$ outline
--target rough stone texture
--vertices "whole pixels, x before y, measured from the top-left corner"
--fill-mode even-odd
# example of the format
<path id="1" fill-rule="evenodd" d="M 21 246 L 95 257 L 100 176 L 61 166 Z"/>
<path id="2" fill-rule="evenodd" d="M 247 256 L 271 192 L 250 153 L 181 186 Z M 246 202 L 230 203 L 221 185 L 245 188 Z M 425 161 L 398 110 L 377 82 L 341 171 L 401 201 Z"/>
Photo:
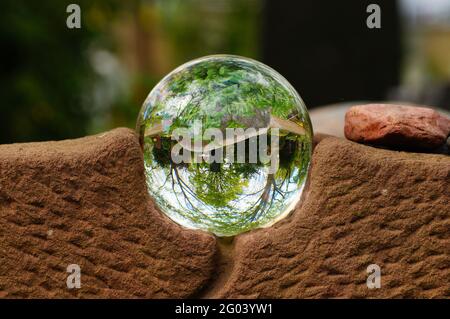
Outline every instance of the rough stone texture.
<path id="1" fill-rule="evenodd" d="M 450 156 L 419 154 L 381 150 L 328 136 L 315 147 L 309 190 L 302 206 L 293 214 L 271 228 L 241 235 L 232 245 L 234 260 L 228 273 L 226 283 L 215 295 L 223 297 L 295 298 L 374 297 L 450 297 Z M 376 263 L 382 268 L 382 288 L 370 290 L 366 287 L 367 266 Z"/>
<path id="2" fill-rule="evenodd" d="M 71 297 L 134 298 L 195 297 L 209 279 L 213 269 L 216 249 L 215 238 L 208 234 L 182 229 L 157 211 L 148 199 L 145 183 L 141 150 L 136 137 L 131 130 L 119 129 L 105 134 L 71 141 L 8 145 L 0 146 L 0 297 L 20 298 L 25 297 Z M 80 264 L 82 288 L 69 290 L 66 286 L 68 264 Z"/>
<path id="3" fill-rule="evenodd" d="M 314 152 L 310 183 L 302 205 L 291 215 L 270 228 L 253 231 L 236 237 L 217 240 L 211 235 L 182 229 L 163 216 L 148 199 L 143 176 L 142 156 L 135 136 L 129 130 L 119 129 L 106 134 L 73 141 L 0 146 L 0 297 L 250 297 L 299 298 L 352 297 L 450 297 L 450 157 L 443 155 L 419 154 L 381 150 L 332 137 L 320 136 Z M 79 263 L 82 269 L 82 289 L 69 291 L 66 287 L 66 266 L 71 263 Z M 366 286 L 366 267 L 374 262 L 382 269 L 382 289 L 369 290 Z"/>
<path id="4" fill-rule="evenodd" d="M 437 148 L 445 143 L 447 138 L 450 133 L 450 119 L 429 108 L 387 104 L 366 104 L 351 107 L 347 112 L 345 118 L 345 136 L 352 141 L 375 144 L 400 148 L 429 149 Z"/>
<path id="5" fill-rule="evenodd" d="M 322 106 L 314 108 L 309 110 L 309 113 L 314 130 L 315 131 L 338 137 L 344 138 L 345 114 L 349 108 L 356 105 L 366 104 L 370 103 L 367 101 L 353 101 L 349 102 L 344 102 Z M 450 118 L 450 114 L 448 110 L 433 108 L 437 112 Z M 417 106 L 422 106 L 420 105 L 416 105 L 408 104 L 408 102 L 396 101 L 383 102 L 385 103 Z"/>

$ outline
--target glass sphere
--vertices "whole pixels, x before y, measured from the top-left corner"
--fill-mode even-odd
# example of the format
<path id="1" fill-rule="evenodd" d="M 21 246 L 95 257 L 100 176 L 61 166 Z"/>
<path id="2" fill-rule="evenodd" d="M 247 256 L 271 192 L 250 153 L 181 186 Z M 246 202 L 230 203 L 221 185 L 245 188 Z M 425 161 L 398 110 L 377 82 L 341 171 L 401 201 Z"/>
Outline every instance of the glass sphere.
<path id="1" fill-rule="evenodd" d="M 148 191 L 163 213 L 176 222 L 188 228 L 205 230 L 220 236 L 231 236 L 260 227 L 267 227 L 289 214 L 300 200 L 309 170 L 312 148 L 312 127 L 306 107 L 295 89 L 278 73 L 269 67 L 257 61 L 242 57 L 226 55 L 213 55 L 191 61 L 174 70 L 158 83 L 145 100 L 138 118 L 137 128 L 143 152 Z"/>

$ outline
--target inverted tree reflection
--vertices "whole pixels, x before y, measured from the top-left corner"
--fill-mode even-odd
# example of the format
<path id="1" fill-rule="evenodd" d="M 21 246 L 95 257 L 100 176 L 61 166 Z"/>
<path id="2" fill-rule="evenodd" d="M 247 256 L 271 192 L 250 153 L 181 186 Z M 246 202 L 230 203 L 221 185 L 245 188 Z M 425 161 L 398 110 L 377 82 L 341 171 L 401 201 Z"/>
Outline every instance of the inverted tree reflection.
<path id="1" fill-rule="evenodd" d="M 197 223 L 207 224 L 209 229 L 217 234 L 232 235 L 271 219 L 282 210 L 286 209 L 286 203 L 290 201 L 291 197 L 299 194 L 298 185 L 302 184 L 306 174 L 309 151 L 301 136 L 285 133 L 280 136 L 279 167 L 275 173 L 269 173 L 269 165 L 261 162 L 259 156 L 256 163 L 248 163 L 249 149 L 246 141 L 246 163 L 215 162 L 185 163 L 175 164 L 170 155 L 175 142 L 166 137 L 151 137 L 154 141 L 145 145 L 152 145 L 151 151 L 144 151 L 146 168 L 153 172 L 148 178 L 148 186 L 153 194 L 164 194 L 156 197 L 158 204 L 171 209 L 186 218 L 185 226 L 193 226 Z M 234 154 L 238 151 L 236 144 Z M 226 159 L 226 150 L 223 151 Z"/>

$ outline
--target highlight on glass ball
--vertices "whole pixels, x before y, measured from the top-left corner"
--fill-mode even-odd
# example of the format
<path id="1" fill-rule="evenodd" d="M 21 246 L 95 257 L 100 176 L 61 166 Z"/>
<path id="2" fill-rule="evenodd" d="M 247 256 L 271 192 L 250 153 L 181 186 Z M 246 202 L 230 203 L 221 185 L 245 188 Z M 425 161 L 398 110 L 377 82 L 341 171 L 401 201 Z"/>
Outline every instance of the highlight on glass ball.
<path id="1" fill-rule="evenodd" d="M 306 107 L 295 89 L 276 71 L 257 61 L 242 57 L 226 55 L 216 55 L 193 60 L 175 69 L 156 85 L 145 101 L 139 116 L 137 126 L 143 151 L 147 185 L 150 194 L 163 213 L 182 226 L 211 232 L 218 236 L 233 236 L 256 228 L 267 227 L 287 216 L 299 203 L 309 170 L 312 148 L 312 127 Z"/>

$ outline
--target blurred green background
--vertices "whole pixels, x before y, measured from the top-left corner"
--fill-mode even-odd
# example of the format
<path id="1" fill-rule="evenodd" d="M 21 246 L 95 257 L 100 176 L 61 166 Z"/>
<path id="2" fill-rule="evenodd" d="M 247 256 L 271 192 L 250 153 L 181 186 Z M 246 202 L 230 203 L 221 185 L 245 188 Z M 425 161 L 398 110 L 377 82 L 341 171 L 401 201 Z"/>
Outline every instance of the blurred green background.
<path id="1" fill-rule="evenodd" d="M 191 59 L 210 54 L 221 53 L 237 54 L 257 59 L 275 68 L 293 84 L 310 108 L 329 103 L 354 100 L 380 100 L 393 99 L 433 105 L 450 110 L 450 2 L 446 0 L 322 1 L 228 0 L 80 0 L 76 1 L 44 0 L 2 0 L 0 7 L 0 42 L 1 46 L 0 95 L 0 143 L 5 143 L 73 138 L 99 132 L 120 126 L 134 127 L 141 104 L 154 85 L 173 68 Z M 382 9 L 382 29 L 371 30 L 366 27 L 366 8 L 370 2 L 378 3 Z M 81 6 L 82 29 L 68 29 L 66 8 L 71 2 Z"/>

